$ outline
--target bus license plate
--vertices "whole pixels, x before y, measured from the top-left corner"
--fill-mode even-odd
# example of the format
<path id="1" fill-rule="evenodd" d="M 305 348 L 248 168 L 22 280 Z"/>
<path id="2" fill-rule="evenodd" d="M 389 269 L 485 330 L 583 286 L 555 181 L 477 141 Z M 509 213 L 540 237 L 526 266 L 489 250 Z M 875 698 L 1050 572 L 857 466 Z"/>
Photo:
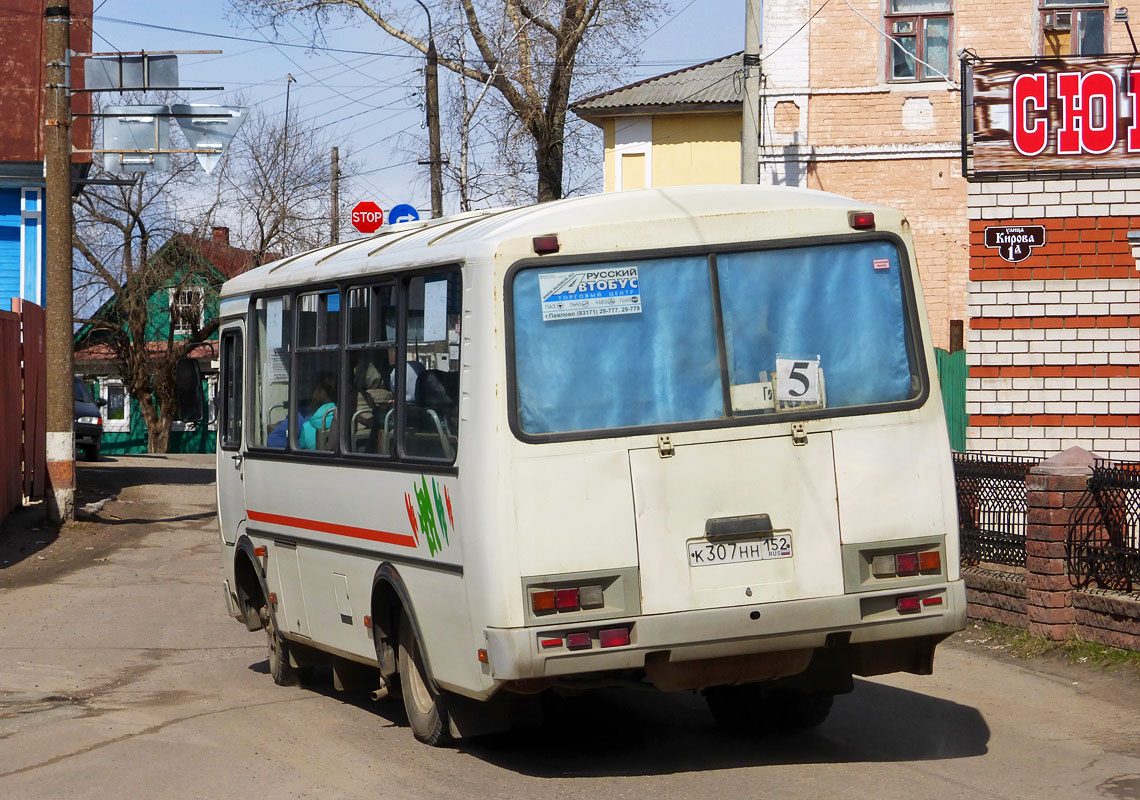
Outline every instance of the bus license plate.
<path id="1" fill-rule="evenodd" d="M 766 538 L 720 542 L 709 542 L 704 540 L 692 541 L 687 544 L 690 567 L 788 558 L 792 557 L 792 538 L 790 533 L 779 533 Z"/>

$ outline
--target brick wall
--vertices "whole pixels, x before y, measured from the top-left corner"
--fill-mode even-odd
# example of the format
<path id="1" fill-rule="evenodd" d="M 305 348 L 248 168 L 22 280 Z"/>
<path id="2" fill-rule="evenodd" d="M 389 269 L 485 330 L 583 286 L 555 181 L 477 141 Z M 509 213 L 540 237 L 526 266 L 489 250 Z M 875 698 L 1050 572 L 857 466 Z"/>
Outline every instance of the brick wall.
<path id="1" fill-rule="evenodd" d="M 1140 179 L 1088 179 L 970 184 L 970 255 L 967 413 L 970 419 L 968 450 L 1042 456 L 1077 444 L 1108 458 L 1140 459 L 1140 283 L 1127 233 L 1140 228 Z M 1046 230 L 1046 243 L 1024 261 L 1010 264 L 983 243 L 986 225 L 1042 225 Z"/>
<path id="2" fill-rule="evenodd" d="M 902 210 L 912 227 L 918 266 L 935 346 L 947 349 L 949 345 L 949 320 L 965 319 L 967 306 L 968 242 L 968 223 L 965 206 L 966 184 L 960 175 L 959 165 L 951 159 L 899 159 L 824 162 L 813 164 L 809 173 L 808 187 L 837 193 Z"/>
<path id="3" fill-rule="evenodd" d="M 815 147 L 909 145 L 950 141 L 956 148 L 960 135 L 960 93 L 939 82 L 906 85 L 905 90 L 880 90 L 858 93 L 812 95 L 810 104 L 809 139 Z"/>

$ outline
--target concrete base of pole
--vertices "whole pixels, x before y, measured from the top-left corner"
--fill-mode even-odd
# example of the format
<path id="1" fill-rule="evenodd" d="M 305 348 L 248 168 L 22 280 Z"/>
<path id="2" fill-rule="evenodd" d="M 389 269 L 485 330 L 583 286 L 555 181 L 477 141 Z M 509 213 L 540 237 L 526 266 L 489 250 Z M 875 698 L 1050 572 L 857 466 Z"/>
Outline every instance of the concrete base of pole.
<path id="1" fill-rule="evenodd" d="M 53 522 L 62 523 L 74 521 L 75 468 L 74 451 L 74 432 L 48 432 L 46 443 L 46 463 L 49 491 L 46 498 L 48 519 Z"/>

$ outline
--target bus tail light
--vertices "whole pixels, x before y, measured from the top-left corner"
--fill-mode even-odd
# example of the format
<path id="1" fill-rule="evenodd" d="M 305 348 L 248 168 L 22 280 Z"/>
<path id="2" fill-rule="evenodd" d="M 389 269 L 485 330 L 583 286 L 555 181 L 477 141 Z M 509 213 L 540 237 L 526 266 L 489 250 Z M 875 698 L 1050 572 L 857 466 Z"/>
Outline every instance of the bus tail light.
<path id="1" fill-rule="evenodd" d="M 577 632 L 566 635 L 566 644 L 569 649 L 588 649 L 592 647 L 592 642 L 590 632 Z"/>
<path id="2" fill-rule="evenodd" d="M 897 609 L 899 613 L 905 614 L 921 612 L 920 598 L 916 596 L 907 596 L 905 597 L 899 597 L 897 601 Z"/>
<path id="3" fill-rule="evenodd" d="M 941 606 L 943 603 L 943 598 L 940 596 L 933 596 L 922 599 L 923 606 Z"/>
<path id="4" fill-rule="evenodd" d="M 896 569 L 898 575 L 903 576 L 916 575 L 919 571 L 919 559 L 917 553 L 901 553 L 896 555 Z"/>
<path id="5" fill-rule="evenodd" d="M 579 602 L 581 607 L 585 609 L 602 607 L 604 604 L 604 596 L 602 587 L 599 585 L 592 585 L 590 586 L 584 586 L 579 588 Z"/>
<path id="6" fill-rule="evenodd" d="M 536 254 L 541 255 L 560 252 L 560 244 L 557 235 L 547 235 L 543 236 L 534 237 L 532 241 L 533 249 Z"/>
<path id="7" fill-rule="evenodd" d="M 848 215 L 850 227 L 857 230 L 865 230 L 875 228 L 875 218 L 873 212 L 852 212 Z"/>
<path id="8" fill-rule="evenodd" d="M 540 644 L 543 649 L 547 649 L 562 646 L 563 642 L 562 638 L 549 637 L 551 638 L 544 638 L 540 640 Z"/>
<path id="9" fill-rule="evenodd" d="M 574 610 L 579 608 L 579 590 L 576 588 L 558 589 L 554 591 L 555 601 L 555 607 L 559 610 Z"/>
<path id="10" fill-rule="evenodd" d="M 936 550 L 918 553 L 918 564 L 920 572 L 940 571 L 941 567 L 940 558 L 940 552 Z"/>
<path id="11" fill-rule="evenodd" d="M 537 591 L 532 593 L 532 609 L 536 612 L 540 612 L 553 611 L 556 607 L 556 600 L 555 591 L 551 590 Z"/>
<path id="12" fill-rule="evenodd" d="M 630 632 L 628 628 L 623 627 L 619 628 L 602 630 L 599 633 L 599 641 L 602 648 L 630 645 Z"/>

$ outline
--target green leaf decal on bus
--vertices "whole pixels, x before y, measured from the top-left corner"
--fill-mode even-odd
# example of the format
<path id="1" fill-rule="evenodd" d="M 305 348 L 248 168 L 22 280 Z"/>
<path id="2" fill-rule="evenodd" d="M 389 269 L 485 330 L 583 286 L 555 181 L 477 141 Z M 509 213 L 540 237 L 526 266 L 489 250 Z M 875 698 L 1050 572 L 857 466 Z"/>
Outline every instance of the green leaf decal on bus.
<path id="1" fill-rule="evenodd" d="M 421 485 L 414 487 L 418 510 L 419 526 L 429 547 L 429 552 L 433 557 L 443 549 L 439 534 L 431 494 L 428 488 L 425 476 L 421 475 Z M 445 530 L 446 537 L 446 522 L 444 522 Z M 433 487 L 435 482 L 433 478 Z"/>
<path id="2" fill-rule="evenodd" d="M 448 520 L 443 499 L 440 492 L 439 486 L 434 478 L 432 482 L 432 487 L 435 504 L 435 509 L 439 519 L 445 543 L 449 545 Z"/>

